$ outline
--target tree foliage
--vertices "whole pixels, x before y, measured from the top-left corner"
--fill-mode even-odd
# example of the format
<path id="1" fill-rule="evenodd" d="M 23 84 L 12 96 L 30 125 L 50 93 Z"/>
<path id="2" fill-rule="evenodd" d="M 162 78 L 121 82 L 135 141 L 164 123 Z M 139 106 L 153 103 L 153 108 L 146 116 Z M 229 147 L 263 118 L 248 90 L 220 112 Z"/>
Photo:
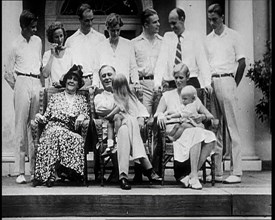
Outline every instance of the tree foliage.
<path id="1" fill-rule="evenodd" d="M 264 55 L 263 54 L 263 59 L 257 61 L 256 60 L 254 64 L 250 64 L 250 68 L 247 73 L 246 77 L 248 77 L 253 81 L 254 81 L 256 87 L 260 89 L 262 92 L 263 96 L 256 105 L 255 108 L 256 113 L 258 117 L 262 122 L 269 119 L 270 113 L 270 105 L 271 89 L 272 67 L 272 53 L 271 44 L 268 40 L 266 43 L 266 49 L 267 49 Z"/>

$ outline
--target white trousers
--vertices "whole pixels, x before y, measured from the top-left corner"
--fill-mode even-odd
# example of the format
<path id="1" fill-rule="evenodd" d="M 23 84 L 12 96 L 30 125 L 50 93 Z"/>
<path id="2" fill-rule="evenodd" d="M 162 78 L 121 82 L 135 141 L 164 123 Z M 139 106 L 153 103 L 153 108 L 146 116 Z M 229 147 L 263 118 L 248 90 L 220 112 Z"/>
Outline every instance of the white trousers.
<path id="1" fill-rule="evenodd" d="M 40 79 L 35 78 L 26 76 L 17 76 L 14 91 L 14 96 L 15 118 L 15 136 L 16 140 L 15 153 L 15 167 L 14 172 L 16 175 L 21 174 L 25 174 L 25 156 L 29 156 L 30 166 L 30 173 L 33 174 L 34 168 L 34 164 L 35 160 L 33 140 L 32 136 L 31 131 L 30 121 L 35 118 L 35 114 L 39 112 L 39 93 L 42 88 Z"/>
<path id="2" fill-rule="evenodd" d="M 237 106 L 236 87 L 236 83 L 234 78 L 230 76 L 226 77 L 212 77 L 212 84 L 214 91 L 213 97 L 213 101 L 214 107 L 212 113 L 216 117 L 221 121 L 224 119 L 227 132 L 228 132 L 229 136 L 228 141 L 229 139 L 228 147 L 229 145 L 229 153 L 231 161 L 230 164 L 231 174 L 236 175 L 242 175 L 242 159 L 240 138 L 238 129 L 236 116 L 237 114 Z M 217 148 L 216 150 L 218 154 L 216 157 L 216 175 L 222 175 L 223 173 L 221 166 L 223 150 L 222 140 L 223 140 L 222 130 L 222 126 L 220 126 L 217 133 Z"/>

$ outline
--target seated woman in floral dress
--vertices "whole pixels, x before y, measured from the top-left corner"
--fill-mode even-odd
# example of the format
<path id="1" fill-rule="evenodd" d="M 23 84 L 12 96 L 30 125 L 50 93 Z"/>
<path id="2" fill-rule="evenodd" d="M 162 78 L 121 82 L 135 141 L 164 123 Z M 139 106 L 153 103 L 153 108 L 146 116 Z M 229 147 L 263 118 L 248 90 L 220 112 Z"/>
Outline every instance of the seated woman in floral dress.
<path id="1" fill-rule="evenodd" d="M 78 89 L 83 86 L 81 67 L 74 65 L 64 76 L 60 83 L 65 89 L 65 91 L 58 93 L 52 95 L 44 115 L 38 113 L 35 118 L 35 122 L 42 122 L 46 125 L 41 135 L 36 155 L 35 170 L 33 185 L 34 186 L 45 184 L 49 187 L 53 186 L 56 178 L 56 173 L 61 167 L 63 172 L 69 176 L 67 177 L 73 176 L 79 178 L 84 175 L 84 139 L 76 132 L 83 122 L 84 120 L 89 119 L 89 110 L 87 102 L 84 96 L 77 93 Z"/>

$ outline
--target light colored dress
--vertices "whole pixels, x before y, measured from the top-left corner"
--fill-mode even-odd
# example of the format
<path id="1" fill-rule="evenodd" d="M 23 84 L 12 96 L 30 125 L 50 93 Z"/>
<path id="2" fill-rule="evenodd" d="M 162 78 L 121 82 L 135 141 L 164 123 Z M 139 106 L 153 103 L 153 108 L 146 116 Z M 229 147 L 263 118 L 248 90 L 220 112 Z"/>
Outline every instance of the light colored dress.
<path id="1" fill-rule="evenodd" d="M 81 135 L 75 132 L 74 125 L 76 119 L 78 115 L 83 114 L 85 119 L 89 119 L 87 102 L 84 96 L 80 95 L 75 96 L 73 104 L 68 103 L 66 99 L 65 92 L 60 92 L 62 93 L 53 94 L 48 104 L 46 111 L 44 115 L 47 121 L 47 123 L 41 135 L 39 144 L 37 150 L 35 168 L 35 179 L 44 182 L 54 173 L 56 162 L 60 162 L 61 165 L 72 170 L 81 175 L 84 175 L 84 140 Z"/>
<path id="2" fill-rule="evenodd" d="M 67 73 L 69 69 L 73 66 L 74 62 L 73 61 L 73 56 L 71 50 L 68 48 L 66 48 L 63 56 L 59 58 L 54 56 L 53 59 L 51 70 L 51 73 L 49 79 L 49 85 L 52 85 L 53 82 L 58 83 L 61 77 L 62 76 L 66 73 Z M 46 66 L 50 58 L 51 54 L 51 50 L 49 50 L 44 53 L 42 62 L 44 67 Z"/>
<path id="3" fill-rule="evenodd" d="M 186 128 L 183 132 L 180 138 L 173 142 L 174 152 L 174 158 L 176 161 L 183 162 L 189 159 L 189 154 L 190 150 L 194 145 L 202 142 L 209 143 L 216 140 L 216 136 L 213 132 L 200 127 L 194 127 L 192 128 Z M 169 91 L 163 93 L 163 97 L 162 98 L 165 102 L 167 107 L 166 111 L 180 111 L 181 105 L 182 105 L 180 97 L 176 89 Z M 203 105 L 198 97 L 194 102 L 194 104 L 199 105 L 197 106 Z M 172 129 L 174 125 L 167 125 L 166 131 L 168 132 Z"/>

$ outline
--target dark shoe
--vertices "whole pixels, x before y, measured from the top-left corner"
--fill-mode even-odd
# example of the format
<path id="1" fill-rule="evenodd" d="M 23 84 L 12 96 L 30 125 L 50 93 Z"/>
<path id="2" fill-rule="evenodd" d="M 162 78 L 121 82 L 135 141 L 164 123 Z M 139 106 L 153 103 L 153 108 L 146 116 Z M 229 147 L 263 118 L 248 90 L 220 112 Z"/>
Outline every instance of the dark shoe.
<path id="1" fill-rule="evenodd" d="M 40 181 L 36 179 L 33 179 L 32 182 L 33 187 L 40 186 L 44 184 Z"/>
<path id="2" fill-rule="evenodd" d="M 55 181 L 55 177 L 54 176 L 50 176 L 46 183 L 47 188 L 48 187 L 52 187 L 54 185 Z"/>
<path id="3" fill-rule="evenodd" d="M 120 180 L 121 184 L 121 189 L 126 190 L 130 190 L 131 188 L 131 184 L 130 186 L 129 181 L 125 178 L 123 178 Z"/>

